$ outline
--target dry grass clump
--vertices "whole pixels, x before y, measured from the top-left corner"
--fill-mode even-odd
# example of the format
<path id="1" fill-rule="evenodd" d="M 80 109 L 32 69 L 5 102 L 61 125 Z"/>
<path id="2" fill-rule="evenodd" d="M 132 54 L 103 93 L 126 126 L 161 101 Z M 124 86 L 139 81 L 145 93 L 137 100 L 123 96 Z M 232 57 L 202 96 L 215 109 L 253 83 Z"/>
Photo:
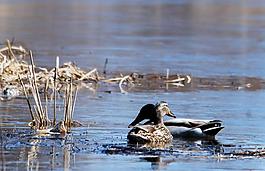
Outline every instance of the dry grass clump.
<path id="1" fill-rule="evenodd" d="M 23 88 L 24 94 L 26 98 L 32 120 L 29 125 L 36 130 L 41 133 L 69 133 L 74 123 L 73 116 L 75 105 L 77 94 L 77 86 L 73 85 L 73 80 L 70 74 L 68 78 L 64 80 L 65 89 L 64 94 L 64 116 L 62 121 L 56 122 L 57 113 L 56 106 L 57 108 L 56 100 L 59 93 L 57 89 L 57 83 L 59 67 L 59 58 L 57 58 L 56 63 L 56 67 L 54 68 L 53 83 L 53 122 L 49 118 L 49 106 L 47 94 L 46 90 L 44 94 L 45 103 L 43 106 L 43 104 L 37 83 L 37 82 L 32 52 L 30 51 L 31 64 L 29 68 L 29 74 L 27 78 L 29 85 L 30 91 L 27 91 L 24 83 L 21 79 L 21 75 L 18 75 L 20 83 Z M 29 98 L 28 92 L 30 92 L 33 98 L 32 102 Z M 45 87 L 47 87 L 47 83 L 46 85 Z"/>
<path id="2" fill-rule="evenodd" d="M 86 72 L 71 63 L 66 63 L 59 68 L 59 57 L 57 57 L 56 63 L 56 67 L 49 70 L 45 68 L 37 67 L 34 63 L 32 51 L 28 51 L 21 46 L 12 45 L 7 39 L 6 46 L 0 49 L 0 57 L 1 87 L 3 90 L 3 94 L 2 101 L 18 95 L 23 92 L 25 96 L 29 108 L 29 112 L 32 120 L 29 125 L 40 132 L 55 133 L 65 133 L 69 132 L 72 126 L 80 124 L 78 122 L 73 120 L 73 116 L 78 88 L 77 89 L 78 82 L 98 82 L 99 77 L 96 69 Z M 59 94 L 63 96 L 64 106 L 64 116 L 62 121 L 57 122 L 56 117 L 57 117 L 56 100 L 58 98 Z M 51 101 L 53 101 L 53 120 L 49 120 L 49 114 L 51 110 Z M 30 65 L 23 58 L 30 57 Z M 49 96 L 51 100 L 48 100 Z"/>
<path id="3" fill-rule="evenodd" d="M 30 64 L 24 59 L 28 58 L 32 59 L 32 52 L 27 50 L 21 46 L 17 46 L 11 43 L 7 39 L 5 46 L 0 49 L 0 90 L 2 91 L 2 95 L 1 100 L 8 100 L 20 94 L 25 91 L 30 92 L 31 90 L 31 84 L 28 78 L 31 74 L 32 68 L 31 66 L 33 65 L 35 82 L 36 86 L 38 86 L 38 91 L 46 93 L 53 92 L 54 86 L 54 82 L 55 68 L 50 69 L 35 66 L 34 64 Z M 85 84 L 92 83 L 85 86 L 88 87 L 92 84 L 96 84 L 100 79 L 97 69 L 92 69 L 91 71 L 87 72 L 77 67 L 74 63 L 69 62 L 62 65 L 63 66 L 58 66 L 57 69 L 56 79 L 57 83 L 56 90 L 62 90 L 66 85 L 67 81 L 70 76 L 74 84 L 78 84 L 81 82 Z M 21 82 L 20 80 L 22 80 L 24 84 L 24 87 L 20 86 Z"/>

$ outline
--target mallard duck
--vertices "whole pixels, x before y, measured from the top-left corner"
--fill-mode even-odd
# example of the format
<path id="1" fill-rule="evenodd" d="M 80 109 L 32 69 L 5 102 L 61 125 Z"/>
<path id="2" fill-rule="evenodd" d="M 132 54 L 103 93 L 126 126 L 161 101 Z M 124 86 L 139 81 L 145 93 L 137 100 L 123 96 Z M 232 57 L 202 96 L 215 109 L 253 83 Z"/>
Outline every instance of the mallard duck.
<path id="1" fill-rule="evenodd" d="M 141 109 L 140 113 L 144 112 L 149 109 L 153 110 L 154 113 L 152 119 L 152 123 L 143 125 L 134 126 L 132 129 L 128 134 L 127 137 L 130 143 L 138 143 L 142 144 L 149 143 L 156 143 L 160 144 L 161 143 L 165 144 L 171 142 L 173 138 L 168 129 L 164 124 L 163 121 L 163 116 L 167 115 L 175 118 L 175 116 L 170 110 L 167 103 L 162 101 L 162 102 L 158 103 L 151 108 L 148 106 L 144 108 Z M 139 120 L 139 113 L 138 115 L 134 121 L 132 125 L 131 123 L 129 126 L 130 127 Z"/>
<path id="2" fill-rule="evenodd" d="M 194 139 L 201 138 L 205 138 L 214 139 L 216 134 L 225 127 L 222 126 L 222 121 L 218 120 L 203 120 L 191 119 L 179 118 L 175 118 L 165 121 L 164 120 L 164 124 L 169 130 L 173 136 L 173 137 L 190 138 L 196 138 Z M 129 126 L 130 127 L 134 126 L 141 122 L 143 120 L 148 119 L 148 121 L 143 125 L 149 125 L 150 123 L 154 123 L 154 121 L 156 117 L 156 112 L 155 105 L 151 104 L 146 104 L 148 105 L 143 106 L 138 115 L 135 119 Z"/>
<path id="3" fill-rule="evenodd" d="M 165 120 L 165 124 L 170 131 L 173 136 L 175 137 L 192 138 L 202 138 L 215 139 L 216 134 L 221 131 L 224 127 L 222 121 L 220 120 L 205 120 L 193 119 L 179 118 L 175 118 L 177 119 L 173 119 L 166 121 Z"/>

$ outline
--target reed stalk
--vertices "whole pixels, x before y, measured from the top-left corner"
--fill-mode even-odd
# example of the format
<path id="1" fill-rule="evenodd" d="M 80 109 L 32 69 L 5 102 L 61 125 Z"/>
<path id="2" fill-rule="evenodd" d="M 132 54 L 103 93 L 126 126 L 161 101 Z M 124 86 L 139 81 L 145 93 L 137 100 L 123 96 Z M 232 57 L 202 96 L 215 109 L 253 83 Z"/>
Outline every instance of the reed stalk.
<path id="1" fill-rule="evenodd" d="M 29 98 L 28 97 L 27 90 L 26 92 L 25 86 L 19 74 L 18 73 L 18 78 L 21 85 L 23 89 L 24 94 L 26 98 L 26 99 L 29 109 L 32 120 L 33 123 L 35 119 L 33 114 L 32 109 Z"/>
<path id="2" fill-rule="evenodd" d="M 75 88 L 74 93 L 74 98 L 72 106 L 71 115 L 71 123 L 73 120 L 73 115 L 76 103 L 77 95 L 78 90 L 76 86 Z"/>
<path id="3" fill-rule="evenodd" d="M 54 109 L 53 114 L 54 112 L 53 121 L 53 126 L 57 125 L 56 124 L 56 95 L 57 95 L 56 91 L 57 83 L 56 82 L 57 78 L 57 74 L 59 67 L 59 58 L 57 55 L 56 60 L 56 65 L 54 73 Z"/>
<path id="4" fill-rule="evenodd" d="M 29 67 L 30 75 L 32 77 L 28 77 L 29 85 L 30 83 L 32 95 L 35 102 L 36 107 L 35 105 L 36 110 L 34 111 L 38 114 L 37 115 L 39 118 L 40 123 L 39 124 L 43 122 L 41 109 L 39 105 L 38 99 L 36 94 L 36 90 L 33 82 L 32 79 L 34 80 L 33 77 L 33 72 L 31 67 Z"/>

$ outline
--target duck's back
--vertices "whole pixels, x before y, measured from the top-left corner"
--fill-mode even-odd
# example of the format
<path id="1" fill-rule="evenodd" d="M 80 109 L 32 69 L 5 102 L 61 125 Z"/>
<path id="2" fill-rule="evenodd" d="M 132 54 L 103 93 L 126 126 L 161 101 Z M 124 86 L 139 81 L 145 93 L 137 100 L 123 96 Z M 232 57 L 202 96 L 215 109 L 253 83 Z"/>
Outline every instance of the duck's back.
<path id="1" fill-rule="evenodd" d="M 157 124 L 159 125 L 148 125 L 136 126 L 129 132 L 127 137 L 129 141 L 129 142 L 136 143 L 150 143 L 148 142 L 157 143 L 167 143 L 171 142 L 173 138 L 169 130 L 162 124 Z"/>

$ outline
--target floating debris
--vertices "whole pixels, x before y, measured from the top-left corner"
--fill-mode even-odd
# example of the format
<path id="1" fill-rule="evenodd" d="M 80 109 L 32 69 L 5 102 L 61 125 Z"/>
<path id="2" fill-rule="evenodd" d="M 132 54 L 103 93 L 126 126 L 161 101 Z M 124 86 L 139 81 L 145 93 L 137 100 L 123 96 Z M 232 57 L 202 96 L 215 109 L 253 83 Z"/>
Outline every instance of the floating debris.
<path id="1" fill-rule="evenodd" d="M 144 74 L 132 73 L 124 76 L 121 74 L 118 76 L 113 77 L 109 79 L 105 79 L 101 82 L 111 83 L 111 84 L 115 83 L 119 85 L 119 89 L 121 93 L 126 93 L 130 90 L 133 91 L 160 90 L 164 90 L 168 91 L 170 87 L 171 88 L 182 88 L 181 90 L 188 88 L 191 86 L 191 76 L 189 75 L 178 75 L 180 74 L 166 76 L 158 74 Z"/>
<path id="2" fill-rule="evenodd" d="M 265 158 L 265 149 L 263 148 L 257 148 L 253 149 L 245 149 L 235 150 L 231 152 L 222 154 L 223 155 L 219 155 L 218 157 L 223 158 Z"/>
<path id="3" fill-rule="evenodd" d="M 221 90 L 225 89 L 238 90 L 250 90 L 265 89 L 265 80 L 260 78 L 251 77 L 227 76 L 210 78 L 192 77 L 191 75 L 181 74 L 171 74 L 169 69 L 167 69 L 166 75 L 153 73 L 154 74 L 144 74 L 132 72 L 133 73 L 114 73 L 106 72 L 106 68 L 108 63 L 108 59 L 106 59 L 103 73 L 98 72 L 97 68 L 94 68 L 88 71 L 82 70 L 72 62 L 67 62 L 62 65 L 57 67 L 57 77 L 56 79 L 57 83 L 56 90 L 60 91 L 65 89 L 65 81 L 71 76 L 73 83 L 79 87 L 77 88 L 86 88 L 91 91 L 96 92 L 100 86 L 104 88 L 99 90 L 106 92 L 118 91 L 125 94 L 129 92 L 150 91 L 191 91 L 199 89 L 200 90 Z M 26 91 L 31 91 L 27 77 L 29 73 L 29 65 L 26 59 L 29 59 L 29 50 L 7 40 L 4 46 L 0 50 L 0 100 L 10 100 L 20 95 L 24 91 L 20 84 L 18 76 L 19 74 L 24 83 Z M 39 87 L 40 93 L 46 93 L 52 96 L 54 85 L 54 80 L 55 68 L 47 68 L 34 66 L 35 69 L 36 83 Z M 13 93 L 8 93 L 5 96 L 6 90 L 12 90 Z"/>
<path id="4" fill-rule="evenodd" d="M 124 90 L 123 87 L 124 84 L 128 86 L 126 87 L 132 87 L 138 76 L 138 74 L 136 73 L 132 73 L 132 74 L 124 76 L 121 73 L 120 77 L 113 78 L 102 80 L 103 82 L 112 83 L 118 83 L 120 90 L 121 93 L 126 93 L 128 92 Z"/>

